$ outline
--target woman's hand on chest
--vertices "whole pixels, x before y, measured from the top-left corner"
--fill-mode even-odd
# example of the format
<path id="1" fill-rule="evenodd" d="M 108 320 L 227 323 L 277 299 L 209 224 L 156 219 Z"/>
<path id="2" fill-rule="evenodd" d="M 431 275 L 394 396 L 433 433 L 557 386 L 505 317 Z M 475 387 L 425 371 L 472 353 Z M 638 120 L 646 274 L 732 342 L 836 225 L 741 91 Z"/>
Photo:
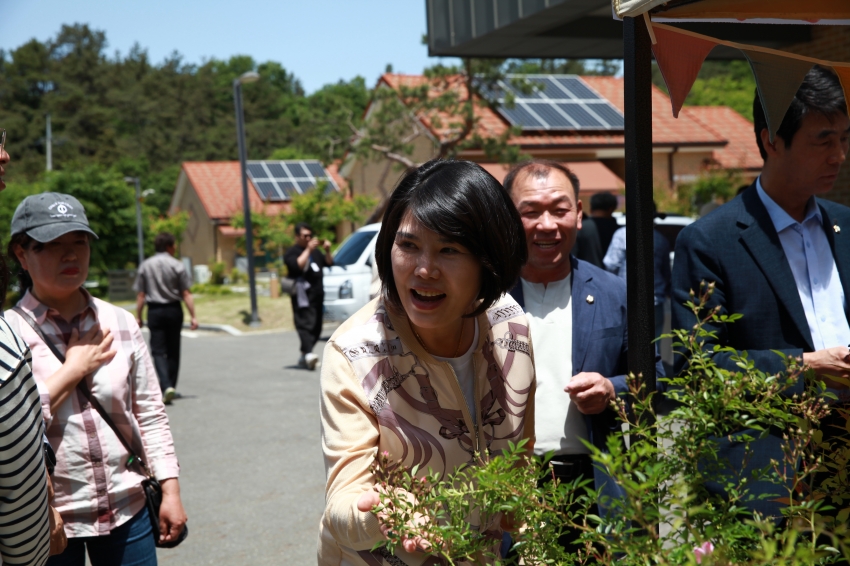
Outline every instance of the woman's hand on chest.
<path id="1" fill-rule="evenodd" d="M 73 374 L 81 378 L 95 371 L 100 367 L 110 362 L 116 355 L 116 350 L 111 349 L 113 338 L 110 330 L 103 331 L 99 325 L 96 324 L 81 336 L 76 329 L 72 330 L 71 336 L 66 351 L 66 364 Z"/>

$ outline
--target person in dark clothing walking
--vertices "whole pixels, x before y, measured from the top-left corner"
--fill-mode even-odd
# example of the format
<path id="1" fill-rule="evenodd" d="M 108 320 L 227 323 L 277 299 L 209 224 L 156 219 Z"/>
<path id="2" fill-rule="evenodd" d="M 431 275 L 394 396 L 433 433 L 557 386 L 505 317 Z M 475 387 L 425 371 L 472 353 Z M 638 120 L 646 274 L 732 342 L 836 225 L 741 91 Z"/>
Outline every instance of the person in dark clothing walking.
<path id="1" fill-rule="evenodd" d="M 297 365 L 313 370 L 318 362 L 318 357 L 312 351 L 321 334 L 324 293 L 323 288 L 323 268 L 333 265 L 333 259 L 330 253 L 330 242 L 326 239 L 320 244 L 323 251 L 319 250 L 320 242 L 314 235 L 311 227 L 304 223 L 300 223 L 295 226 L 296 243 L 286 251 L 284 258 L 290 277 L 296 280 L 296 291 L 292 296 L 292 303 L 294 324 L 299 336 L 301 356 Z"/>
<path id="2" fill-rule="evenodd" d="M 134 287 L 137 292 L 137 322 L 141 328 L 144 306 L 148 305 L 148 325 L 150 332 L 150 349 L 165 404 L 170 404 L 177 395 L 176 389 L 180 360 L 181 332 L 184 317 L 181 301 L 185 302 L 191 318 L 191 330 L 197 329 L 198 323 L 195 314 L 193 297 L 190 290 L 191 280 L 182 262 L 175 258 L 176 242 L 174 235 L 164 232 L 156 236 L 155 245 L 156 254 L 143 262 L 139 269 Z"/>

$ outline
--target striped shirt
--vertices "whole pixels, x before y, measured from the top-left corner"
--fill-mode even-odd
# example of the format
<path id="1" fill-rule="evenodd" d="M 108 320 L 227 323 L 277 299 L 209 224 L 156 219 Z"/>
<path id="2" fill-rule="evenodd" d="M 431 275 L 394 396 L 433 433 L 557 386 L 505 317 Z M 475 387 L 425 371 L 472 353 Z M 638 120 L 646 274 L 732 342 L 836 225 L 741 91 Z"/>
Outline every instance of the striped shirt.
<path id="1" fill-rule="evenodd" d="M 3 564 L 23 564 L 42 565 L 46 563 L 49 553 L 49 536 L 47 482 L 43 453 L 44 428 L 39 400 L 39 393 L 31 371 L 31 355 L 26 345 L 11 329 L 6 321 L 0 318 L 0 554 Z"/>
<path id="2" fill-rule="evenodd" d="M 64 521 L 68 538 L 106 535 L 142 510 L 145 500 L 141 484 L 144 476 L 135 464 L 127 466 L 129 455 L 118 438 L 77 388 L 53 414 L 45 381 L 61 368 L 61 364 L 33 330 L 18 314 L 10 310 L 5 315 L 32 350 L 34 375 L 38 386 L 48 439 L 56 452 L 57 462 L 53 479 L 55 494 L 54 504 Z M 136 452 L 144 457 L 153 474 L 160 480 L 178 477 L 179 468 L 156 374 L 145 342 L 133 316 L 125 310 L 95 298 L 82 290 L 88 300 L 88 307 L 71 321 L 65 321 L 58 312 L 41 303 L 28 291 L 17 304 L 36 321 L 48 339 L 64 354 L 72 328 L 77 328 L 82 336 L 98 321 L 103 331 L 110 329 L 113 337 L 112 349 L 118 353 L 111 361 L 85 378 L 91 392 L 109 414 Z"/>

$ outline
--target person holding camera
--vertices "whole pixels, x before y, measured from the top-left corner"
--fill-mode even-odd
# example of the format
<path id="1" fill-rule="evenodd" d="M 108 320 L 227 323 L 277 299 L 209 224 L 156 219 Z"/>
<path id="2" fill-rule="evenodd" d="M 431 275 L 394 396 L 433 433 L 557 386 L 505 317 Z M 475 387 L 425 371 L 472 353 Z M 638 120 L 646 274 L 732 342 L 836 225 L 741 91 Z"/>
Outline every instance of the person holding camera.
<path id="1" fill-rule="evenodd" d="M 298 223 L 295 227 L 295 244 L 287 250 L 284 260 L 291 278 L 296 280 L 295 291 L 292 295 L 292 305 L 294 324 L 300 340 L 301 356 L 297 364 L 301 367 L 314 370 L 318 362 L 318 356 L 313 353 L 313 349 L 321 334 L 324 293 L 323 288 L 323 268 L 331 266 L 334 262 L 330 252 L 330 242 L 325 240 L 320 244 L 311 227 L 304 223 Z"/>

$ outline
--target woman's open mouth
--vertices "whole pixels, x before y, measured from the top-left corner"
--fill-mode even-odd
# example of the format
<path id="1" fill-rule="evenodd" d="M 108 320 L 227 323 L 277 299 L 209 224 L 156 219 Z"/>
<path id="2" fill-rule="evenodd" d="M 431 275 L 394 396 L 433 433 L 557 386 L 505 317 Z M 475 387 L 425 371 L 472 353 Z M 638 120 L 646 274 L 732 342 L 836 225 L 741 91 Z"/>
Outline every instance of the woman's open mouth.
<path id="1" fill-rule="evenodd" d="M 442 300 L 446 298 L 446 294 L 438 291 L 430 290 L 423 290 L 411 289 L 411 295 L 415 306 L 424 309 L 436 308 Z"/>

